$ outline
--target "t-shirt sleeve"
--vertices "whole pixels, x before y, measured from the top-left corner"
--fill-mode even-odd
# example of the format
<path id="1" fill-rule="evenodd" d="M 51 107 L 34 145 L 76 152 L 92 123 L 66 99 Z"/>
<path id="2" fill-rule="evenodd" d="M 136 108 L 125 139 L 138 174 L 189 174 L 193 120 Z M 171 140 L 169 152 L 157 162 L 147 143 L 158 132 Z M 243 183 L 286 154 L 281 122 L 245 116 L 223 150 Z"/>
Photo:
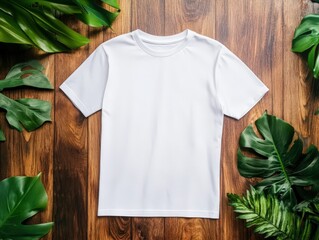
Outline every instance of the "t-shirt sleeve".
<path id="1" fill-rule="evenodd" d="M 236 119 L 239 119 L 245 115 L 264 95 L 268 90 L 268 89 L 263 83 L 241 60 L 227 48 L 223 46 L 220 51 L 215 71 L 216 76 L 216 82 L 218 94 L 218 97 L 222 106 L 223 112 L 226 115 Z"/>
<path id="2" fill-rule="evenodd" d="M 64 81 L 60 88 L 68 97 L 72 102 L 83 114 L 86 117 L 101 109 L 102 108 L 103 98 L 108 76 L 108 59 L 106 54 L 102 46 L 100 46 Z"/>

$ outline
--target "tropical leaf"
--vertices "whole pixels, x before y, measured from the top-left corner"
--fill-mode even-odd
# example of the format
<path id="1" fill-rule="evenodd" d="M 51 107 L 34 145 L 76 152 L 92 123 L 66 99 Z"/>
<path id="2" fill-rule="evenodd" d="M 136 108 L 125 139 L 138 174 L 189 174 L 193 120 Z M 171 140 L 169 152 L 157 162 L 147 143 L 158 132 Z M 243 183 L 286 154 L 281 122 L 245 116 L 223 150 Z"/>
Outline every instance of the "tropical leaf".
<path id="1" fill-rule="evenodd" d="M 0 92 L 0 107 L 6 111 L 6 118 L 10 126 L 20 131 L 24 128 L 29 131 L 33 131 L 41 126 L 46 122 L 51 120 L 51 104 L 46 101 L 35 99 L 30 99 L 26 98 L 15 100 L 9 98 Z M 52 85 L 44 74 L 42 72 L 44 67 L 37 61 L 34 60 L 18 64 L 12 67 L 6 76 L 4 80 L 0 80 L 0 91 L 4 89 L 13 88 L 23 86 L 45 89 L 53 89 Z M 0 130 L 0 141 L 5 141 L 4 131 Z"/>
<path id="2" fill-rule="evenodd" d="M 47 52 L 60 52 L 75 49 L 88 43 L 89 39 L 76 32 L 67 26 L 56 17 L 55 13 L 58 12 L 65 14 L 70 14 L 74 15 L 80 20 L 93 27 L 111 27 L 113 22 L 119 14 L 119 6 L 117 0 L 102 0 L 106 3 L 115 8 L 114 12 L 109 11 L 97 4 L 92 0 L 54 0 L 50 1 L 46 0 L 17 0 L 15 1 L 5 0 L 0 1 L 0 42 L 32 45 L 39 48 Z"/>
<path id="3" fill-rule="evenodd" d="M 252 187 L 246 192 L 246 196 L 241 197 L 235 194 L 227 194 L 229 205 L 233 207 L 235 212 L 238 213 L 238 218 L 245 220 L 247 228 L 255 226 L 254 231 L 259 234 L 263 234 L 266 238 L 271 237 L 275 237 L 276 239 L 297 240 L 309 240 L 318 239 L 316 224 L 314 226 L 308 218 L 302 218 L 293 212 L 281 201 L 271 194 L 266 195 L 262 192 L 257 191 Z"/>
<path id="4" fill-rule="evenodd" d="M 33 216 L 47 207 L 48 198 L 43 185 L 40 181 L 40 174 L 35 177 L 13 177 L 5 179 L 0 182 L 0 224 L 0 239 L 29 240 L 35 240 L 41 238 L 49 232 L 53 225 L 51 222 L 31 225 L 22 224 L 25 220 Z"/>
<path id="5" fill-rule="evenodd" d="M 241 175 L 248 178 L 258 177 L 259 178 L 265 178 L 254 186 L 260 191 L 266 191 L 266 193 L 271 193 L 277 196 L 282 200 L 291 208 L 297 204 L 297 200 L 298 192 L 302 193 L 300 197 L 307 199 L 313 197 L 318 193 L 319 177 L 319 154 L 316 146 L 310 146 L 305 154 L 302 153 L 303 145 L 302 140 L 296 135 L 293 127 L 286 122 L 274 116 L 264 113 L 260 118 L 256 120 L 255 124 L 260 136 L 257 136 L 252 125 L 248 126 L 241 134 L 239 144 L 238 155 L 238 169 Z M 242 152 L 248 150 L 254 154 L 247 155 Z M 308 191 L 303 187 L 309 187 Z"/>
<path id="6" fill-rule="evenodd" d="M 315 14 L 309 14 L 304 17 L 301 22 L 299 26 L 295 29 L 294 37 L 292 43 L 292 51 L 299 53 L 305 53 L 307 56 L 308 66 L 311 70 L 314 78 L 319 78 L 319 57 L 318 53 L 319 35 L 319 15 Z"/>
<path id="7" fill-rule="evenodd" d="M 103 27 L 101 26 L 111 27 L 112 22 L 115 20 L 118 15 L 119 12 L 111 12 L 106 10 L 97 4 L 93 1 L 89 0 L 74 0 L 73 2 L 77 4 L 82 10 L 82 14 L 76 14 L 77 18 L 90 26 L 95 27 Z M 119 7 L 116 1 L 107 1 L 105 0 L 102 2 L 109 3 L 115 7 L 115 8 L 119 9 Z"/>
<path id="8" fill-rule="evenodd" d="M 30 61 L 14 65 L 3 80 L 0 80 L 0 92 L 4 89 L 17 87 L 22 86 L 26 86 L 45 89 L 53 89 L 52 85 L 48 79 L 42 72 L 44 69 L 42 65 L 37 61 L 36 60 L 32 60 Z"/>
<path id="9" fill-rule="evenodd" d="M 13 100 L 0 93 L 0 108 L 7 110 L 6 118 L 10 126 L 20 131 L 23 131 L 22 125 L 27 131 L 32 131 L 42 126 L 44 122 L 51 121 L 50 115 L 51 111 L 51 105 L 49 102 L 41 100 L 28 98 Z"/>

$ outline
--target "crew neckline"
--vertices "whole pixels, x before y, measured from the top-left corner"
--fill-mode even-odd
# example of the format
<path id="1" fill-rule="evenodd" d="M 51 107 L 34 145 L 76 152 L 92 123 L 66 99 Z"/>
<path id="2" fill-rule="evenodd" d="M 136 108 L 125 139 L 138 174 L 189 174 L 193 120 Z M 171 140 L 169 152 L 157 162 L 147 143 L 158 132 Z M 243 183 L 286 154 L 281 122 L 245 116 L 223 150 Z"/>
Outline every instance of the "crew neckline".
<path id="1" fill-rule="evenodd" d="M 153 56 L 157 56 L 161 57 L 170 56 L 180 51 L 185 48 L 193 34 L 192 30 L 187 29 L 182 32 L 172 35 L 167 36 L 163 36 L 153 35 L 145 32 L 139 29 L 133 31 L 133 36 L 135 40 L 141 49 L 147 53 Z M 159 51 L 154 49 L 147 44 L 159 45 L 157 46 L 164 45 L 174 44 L 177 45 L 169 49 Z"/>

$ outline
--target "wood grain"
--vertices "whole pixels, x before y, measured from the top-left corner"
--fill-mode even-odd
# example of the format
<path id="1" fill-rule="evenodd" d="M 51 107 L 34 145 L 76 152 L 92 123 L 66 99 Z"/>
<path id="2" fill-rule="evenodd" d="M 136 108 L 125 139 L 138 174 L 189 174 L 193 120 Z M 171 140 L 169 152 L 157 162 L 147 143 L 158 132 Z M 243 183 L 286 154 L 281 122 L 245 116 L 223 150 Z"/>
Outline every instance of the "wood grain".
<path id="1" fill-rule="evenodd" d="M 49 201 L 47 209 L 43 212 L 36 215 L 29 224 L 51 221 L 52 217 L 53 201 L 53 183 L 52 179 L 53 175 L 53 154 L 54 128 L 54 124 L 47 122 L 38 130 L 31 132 L 24 131 L 20 133 L 14 129 L 10 129 L 7 124 L 3 115 L 1 118 L 1 128 L 4 129 L 7 141 L 0 144 L 1 157 L 0 158 L 0 178 L 2 179 L 7 177 L 24 175 L 29 176 L 34 176 L 42 172 L 41 179 L 47 191 Z M 39 60 L 45 68 L 44 72 L 51 80 L 53 86 L 53 82 L 54 76 L 54 56 L 48 56 L 43 59 L 38 51 L 34 50 L 24 51 L 17 56 L 13 54 L 13 49 L 1 55 L 1 80 L 14 64 L 27 61 L 31 58 Z M 24 98 L 34 98 L 48 101 L 52 103 L 54 99 L 54 91 L 43 90 L 39 90 L 28 88 L 22 88 L 18 89 L 12 89 L 4 91 L 4 94 L 13 99 Z M 52 239 L 52 232 L 46 236 L 46 239 Z M 54 121 L 54 114 L 52 114 L 52 121 Z"/>
<path id="2" fill-rule="evenodd" d="M 0 123 L 7 137 L 7 141 L 0 144 L 0 178 L 18 175 L 35 175 L 40 172 L 49 197 L 48 209 L 34 218 L 33 222 L 44 222 L 53 220 L 55 224 L 53 231 L 43 239 L 93 240 L 116 239 L 135 240 L 173 240 L 177 239 L 214 240 L 249 240 L 264 239 L 254 234 L 252 230 L 246 228 L 243 221 L 236 219 L 236 215 L 228 205 L 226 194 L 230 192 L 239 194 L 244 192 L 252 182 L 240 176 L 237 170 L 236 156 L 239 134 L 248 125 L 258 118 L 265 110 L 291 123 L 300 134 L 307 147 L 310 143 L 319 144 L 319 118 L 312 114 L 319 106 L 319 84 L 307 78 L 308 72 L 304 59 L 290 50 L 292 37 L 295 29 L 304 15 L 318 10 L 318 6 L 306 0 L 301 1 L 289 0 L 278 1 L 250 0 L 174 0 L 121 0 L 121 14 L 113 26 L 113 30 L 92 29 L 73 19 L 66 21 L 71 27 L 90 37 L 90 44 L 70 53 L 47 55 L 34 50 L 22 52 L 0 45 L 0 78 L 4 76 L 13 64 L 33 58 L 39 59 L 46 68 L 46 73 L 55 87 L 55 91 L 38 91 L 30 89 L 6 90 L 6 94 L 13 98 L 32 97 L 48 100 L 53 103 L 52 116 L 52 123 L 47 123 L 37 131 L 30 133 L 26 132 L 20 133 L 8 127 L 3 112 L 0 112 Z M 104 41 L 137 28 L 152 34 L 165 35 L 175 34 L 187 28 L 216 39 L 224 44 L 244 61 L 269 88 L 270 92 L 244 117 L 238 121 L 225 117 L 222 145 L 221 170 L 220 220 L 193 218 L 155 218 L 97 217 L 101 119 L 101 114 L 97 113 L 86 119 L 59 89 L 60 84 Z"/>
<path id="3" fill-rule="evenodd" d="M 58 88 L 62 83 L 88 56 L 88 45 L 74 52 L 70 53 L 59 54 L 55 56 L 55 126 L 54 175 L 53 179 L 54 183 L 54 217 L 55 227 L 53 231 L 53 235 L 54 239 L 87 239 L 87 229 L 88 225 L 87 218 L 87 188 L 88 154 L 87 133 L 88 129 L 87 120 L 72 104 L 62 92 Z M 85 35 L 87 34 L 87 27 L 80 23 L 69 24 L 78 31 Z"/>
<path id="4" fill-rule="evenodd" d="M 239 1 L 234 4 L 234 1 L 228 0 L 224 1 L 218 1 L 216 7 L 216 19 L 221 19 L 216 22 L 216 39 L 220 41 L 240 58 L 245 63 L 253 70 L 258 77 L 262 77 L 258 67 L 263 65 L 263 60 L 259 60 L 260 55 L 260 51 L 268 53 L 271 49 L 266 45 L 269 32 L 265 29 L 264 25 L 268 26 L 267 22 L 261 27 L 259 19 L 263 18 L 268 20 L 270 13 L 266 6 L 273 3 L 273 1 L 257 5 L 259 1 Z M 260 239 L 251 235 L 251 230 L 246 229 L 243 222 L 236 220 L 236 216 L 228 205 L 227 198 L 227 193 L 235 193 L 239 194 L 244 192 L 249 187 L 249 181 L 239 175 L 237 168 L 236 154 L 238 146 L 238 139 L 241 131 L 254 119 L 261 115 L 265 109 L 262 105 L 267 97 L 265 95 L 264 99 L 239 121 L 226 117 L 224 124 L 221 165 L 221 192 L 220 201 L 221 205 L 220 222 L 220 239 Z M 230 229 L 225 226 L 232 226 Z M 265 84 L 267 80 L 265 76 Z"/>
<path id="5" fill-rule="evenodd" d="M 308 146 L 312 142 L 311 135 L 311 128 L 314 117 L 311 104 L 313 104 L 310 100 L 311 85 L 309 79 L 307 79 L 308 71 L 306 67 L 306 63 L 300 55 L 294 54 L 290 51 L 291 45 L 289 44 L 295 29 L 299 24 L 303 16 L 310 12 L 313 12 L 313 4 L 310 4 L 305 1 L 300 1 L 295 4 L 289 0 L 285 0 L 283 7 L 285 17 L 284 32 L 286 33 L 283 37 L 284 44 L 283 49 L 283 55 L 284 63 L 283 61 L 284 76 L 283 80 L 285 88 L 285 95 L 291 96 L 283 103 L 284 115 L 284 119 L 293 125 Z"/>

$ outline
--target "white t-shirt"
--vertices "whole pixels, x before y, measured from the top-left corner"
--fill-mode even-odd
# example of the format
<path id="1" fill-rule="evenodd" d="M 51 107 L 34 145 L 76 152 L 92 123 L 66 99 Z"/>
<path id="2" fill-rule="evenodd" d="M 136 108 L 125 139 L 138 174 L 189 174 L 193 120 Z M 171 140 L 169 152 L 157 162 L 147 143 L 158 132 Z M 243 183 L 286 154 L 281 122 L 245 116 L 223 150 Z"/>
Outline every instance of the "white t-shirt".
<path id="1" fill-rule="evenodd" d="M 239 119 L 259 101 L 268 89 L 239 58 L 219 42 L 189 30 L 172 36 L 155 36 L 136 30 L 102 43 L 60 87 L 82 113 L 87 116 L 102 109 L 102 120 L 99 201 L 98 216 L 192 217 L 219 218 L 220 164 L 221 141 L 224 115 Z"/>

